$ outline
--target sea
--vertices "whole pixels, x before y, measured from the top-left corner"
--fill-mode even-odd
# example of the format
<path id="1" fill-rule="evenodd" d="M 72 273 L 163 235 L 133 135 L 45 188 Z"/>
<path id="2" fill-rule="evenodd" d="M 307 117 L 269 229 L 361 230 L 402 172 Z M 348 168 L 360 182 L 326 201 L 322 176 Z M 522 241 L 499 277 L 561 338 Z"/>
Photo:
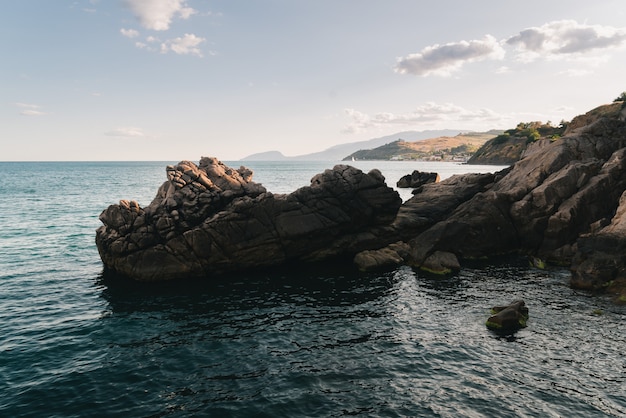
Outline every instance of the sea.
<path id="1" fill-rule="evenodd" d="M 166 177 L 165 166 L 176 162 L 2 162 L 0 166 L 0 417 L 11 417 L 493 417 L 626 417 L 626 307 L 614 304 L 608 296 L 570 289 L 568 269 L 551 267 L 539 271 L 521 257 L 467 263 L 455 276 L 435 277 L 405 266 L 379 273 L 360 273 L 351 268 L 329 270 L 310 266 L 169 283 L 138 283 L 105 274 L 94 241 L 101 211 L 122 199 L 133 199 L 147 206 Z M 247 166 L 256 172 L 254 179 L 276 193 L 288 193 L 308 184 L 312 176 L 340 162 L 228 162 L 231 167 Z M 365 171 L 378 167 L 393 188 L 400 177 L 415 170 L 439 172 L 442 179 L 458 173 L 496 171 L 502 167 L 402 161 L 370 162 L 349 162 Z M 527 327 L 509 335 L 496 334 L 484 326 L 492 307 L 518 299 L 526 300 L 530 316 Z M 402 191 L 403 200 L 410 197 L 410 192 Z"/>

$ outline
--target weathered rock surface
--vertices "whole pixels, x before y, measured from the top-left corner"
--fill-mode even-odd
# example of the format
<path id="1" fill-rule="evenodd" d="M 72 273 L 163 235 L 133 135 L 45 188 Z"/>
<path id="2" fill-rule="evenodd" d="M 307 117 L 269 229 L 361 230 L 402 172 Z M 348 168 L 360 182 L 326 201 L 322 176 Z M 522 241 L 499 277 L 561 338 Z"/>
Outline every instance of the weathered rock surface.
<path id="1" fill-rule="evenodd" d="M 626 303 L 626 190 L 620 198 L 618 209 L 610 222 L 600 222 L 596 225 L 597 229 L 581 236 L 577 241 L 577 250 L 572 265 L 572 277 L 571 282 L 574 287 L 589 290 L 601 290 L 605 289 L 617 295 L 617 300 L 622 303 Z"/>
<path id="2" fill-rule="evenodd" d="M 460 181 L 455 178 L 424 186 L 422 193 L 427 193 L 427 199 L 418 194 L 403 205 L 394 224 L 410 230 L 417 235 L 410 239 L 412 264 L 420 265 L 436 251 L 454 253 L 460 259 L 482 257 L 505 253 L 516 252 L 535 256 L 550 262 L 568 265 L 576 258 L 572 285 L 595 288 L 624 273 L 626 261 L 620 248 L 626 248 L 626 234 L 621 228 L 626 207 L 616 212 L 626 185 L 626 137 L 625 110 L 621 109 L 621 103 L 614 103 L 594 110 L 580 117 L 585 123 L 574 120 L 565 136 L 555 141 L 540 140 L 526 151 L 525 157 L 508 169 L 490 178 L 486 175 L 463 188 L 449 184 Z M 457 204 L 445 204 L 453 198 L 448 197 L 440 204 L 427 205 L 431 195 L 447 196 L 452 194 L 458 199 Z M 596 232 L 601 225 L 609 225 Z M 441 210 L 429 212 L 434 207 Z"/>
<path id="3" fill-rule="evenodd" d="M 487 327 L 493 330 L 501 332 L 513 332 L 525 327 L 526 327 L 529 316 L 529 311 L 523 300 L 517 300 L 506 306 L 496 306 L 491 309 L 492 315 L 487 319 L 486 324 Z"/>
<path id="4" fill-rule="evenodd" d="M 235 171 L 213 158 L 202 158 L 198 166 L 188 160 L 167 168 L 167 180 L 159 189 L 156 197 L 148 207 L 142 208 L 135 202 L 123 201 L 104 210 L 100 216 L 103 226 L 97 230 L 96 243 L 105 267 L 132 278 L 145 281 L 205 276 L 217 273 L 277 265 L 292 261 L 316 261 L 339 257 L 352 258 L 356 253 L 368 248 L 375 239 L 374 228 L 392 223 L 401 203 L 399 195 L 385 184 L 383 175 L 376 169 L 367 174 L 353 167 L 339 165 L 313 177 L 310 187 L 304 187 L 287 196 L 268 193 L 262 185 L 252 182 L 252 172 L 244 168 Z"/>
<path id="5" fill-rule="evenodd" d="M 522 158 L 511 167 L 494 174 L 469 174 L 452 177 L 440 182 L 421 185 L 414 196 L 402 205 L 398 194 L 387 186 L 381 173 L 376 170 L 366 174 L 355 168 L 339 165 L 314 177 L 310 185 L 288 195 L 273 195 L 251 180 L 252 173 L 244 167 L 234 171 L 212 158 L 203 158 L 198 166 L 185 161 L 167 169 L 168 178 L 149 207 L 142 208 L 135 202 L 123 201 L 106 209 L 100 217 L 104 225 L 97 232 L 96 243 L 106 267 L 138 280 L 154 280 L 205 275 L 288 263 L 339 259 L 352 260 L 362 271 L 403 264 L 441 273 L 455 272 L 466 259 L 481 258 L 508 253 L 520 253 L 540 260 L 572 266 L 572 286 L 588 289 L 611 289 L 621 292 L 626 302 L 626 157 L 626 109 L 618 102 L 593 110 L 573 120 L 562 138 L 539 140 L 526 149 Z"/>
<path id="6" fill-rule="evenodd" d="M 401 241 L 389 245 L 386 247 L 376 250 L 366 250 L 359 253 L 354 257 L 354 262 L 358 269 L 362 271 L 371 271 L 378 270 L 401 265 L 405 263 L 408 257 L 410 249 L 409 245 Z"/>
<path id="7" fill-rule="evenodd" d="M 415 170 L 410 174 L 406 175 L 402 177 L 397 181 L 396 186 L 399 188 L 418 188 L 426 184 L 431 183 L 435 183 L 440 181 L 440 177 L 438 173 L 430 172 L 422 172 Z"/>

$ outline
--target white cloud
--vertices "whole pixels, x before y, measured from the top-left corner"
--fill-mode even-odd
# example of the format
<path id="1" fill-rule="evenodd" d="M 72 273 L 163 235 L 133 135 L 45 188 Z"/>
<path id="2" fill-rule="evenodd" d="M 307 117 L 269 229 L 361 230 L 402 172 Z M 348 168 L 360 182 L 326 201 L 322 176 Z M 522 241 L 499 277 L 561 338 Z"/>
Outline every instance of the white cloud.
<path id="1" fill-rule="evenodd" d="M 194 55 L 199 57 L 203 57 L 203 53 L 199 47 L 200 44 L 206 42 L 206 38 L 199 37 L 193 34 L 186 34 L 181 37 L 170 39 L 163 41 L 153 36 L 146 37 L 145 42 L 139 41 L 134 42 L 137 48 L 153 52 L 159 52 L 165 54 L 171 52 L 181 55 Z M 214 54 L 213 52 L 209 52 L 210 56 Z"/>
<path id="2" fill-rule="evenodd" d="M 414 53 L 398 59 L 394 70 L 401 74 L 411 74 L 421 76 L 437 75 L 448 76 L 457 71 L 466 63 L 490 59 L 504 59 L 506 46 L 516 49 L 518 60 L 527 63 L 541 58 L 552 59 L 567 58 L 592 66 L 606 62 L 609 57 L 600 53 L 626 45 L 626 27 L 616 28 L 608 26 L 581 24 L 572 20 L 561 20 L 547 23 L 541 26 L 524 29 L 515 35 L 499 41 L 487 34 L 482 40 L 462 41 L 441 45 L 437 44 L 423 48 L 419 53 Z M 500 74 L 509 71 L 508 67 L 503 66 L 495 72 Z M 569 75 L 583 75 L 581 71 L 571 71 Z"/>
<path id="3" fill-rule="evenodd" d="M 500 59 L 504 57 L 504 50 L 498 41 L 492 35 L 487 35 L 484 39 L 480 40 L 463 41 L 441 45 L 435 45 L 424 48 L 421 52 L 409 55 L 399 59 L 394 70 L 401 74 L 410 74 L 422 76 L 435 75 L 447 76 L 460 69 L 464 63 L 478 61 L 486 59 Z"/>
<path id="4" fill-rule="evenodd" d="M 175 17 L 179 17 L 183 19 L 187 19 L 197 12 L 192 8 L 188 7 L 186 0 L 124 0 L 125 3 L 131 10 L 139 20 L 142 26 L 148 29 L 160 31 L 164 30 L 168 30 L 172 21 Z"/>
<path id="5" fill-rule="evenodd" d="M 186 34 L 182 37 L 179 37 L 172 39 L 166 41 L 161 44 L 161 53 L 173 52 L 177 54 L 187 55 L 188 54 L 194 55 L 202 57 L 202 53 L 198 46 L 202 43 L 206 41 L 206 39 L 197 36 L 193 34 Z"/>
<path id="6" fill-rule="evenodd" d="M 518 54 L 518 59 L 524 62 L 530 62 L 542 57 L 549 58 L 578 57 L 593 51 L 599 51 L 622 46 L 626 44 L 626 28 L 617 28 L 606 26 L 581 24 L 572 20 L 562 20 L 547 23 L 539 27 L 533 27 L 525 29 L 506 40 L 507 44 L 516 47 Z"/>
<path id="7" fill-rule="evenodd" d="M 351 121 L 342 132 L 347 133 L 358 133 L 372 128 L 401 127 L 420 127 L 426 125 L 435 125 L 448 126 L 453 123 L 466 122 L 471 122 L 478 125 L 484 122 L 488 122 L 492 123 L 501 121 L 504 118 L 491 110 L 486 108 L 475 110 L 471 110 L 449 103 L 439 104 L 430 102 L 416 108 L 413 112 L 397 114 L 386 112 L 379 113 L 374 115 L 369 115 L 353 109 L 344 109 Z"/>
<path id="8" fill-rule="evenodd" d="M 120 127 L 104 133 L 104 135 L 108 136 L 121 137 L 141 137 L 146 136 L 140 128 L 132 127 Z"/>
<path id="9" fill-rule="evenodd" d="M 130 38 L 134 38 L 138 36 L 139 36 L 139 32 L 137 30 L 131 29 L 126 29 L 122 28 L 121 30 L 120 28 L 120 33 L 124 36 Z"/>
<path id="10" fill-rule="evenodd" d="M 47 113 L 40 111 L 32 109 L 26 109 L 22 111 L 21 110 L 20 114 L 26 116 L 42 116 L 47 114 Z"/>
<path id="11" fill-rule="evenodd" d="M 25 103 L 19 102 L 21 103 L 15 103 L 16 107 L 20 108 L 21 109 L 20 114 L 26 116 L 40 116 L 47 115 L 48 113 L 38 110 L 41 107 L 38 105 Z"/>

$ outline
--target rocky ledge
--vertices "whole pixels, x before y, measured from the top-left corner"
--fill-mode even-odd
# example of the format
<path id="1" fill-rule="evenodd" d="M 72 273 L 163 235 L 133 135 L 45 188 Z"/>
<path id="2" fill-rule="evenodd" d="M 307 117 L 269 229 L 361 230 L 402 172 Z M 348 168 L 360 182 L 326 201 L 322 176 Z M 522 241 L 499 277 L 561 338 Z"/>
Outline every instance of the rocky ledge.
<path id="1" fill-rule="evenodd" d="M 314 177 L 310 185 L 287 195 L 273 195 L 251 180 L 253 174 L 244 167 L 233 171 L 214 158 L 203 158 L 198 165 L 185 161 L 167 168 L 168 178 L 149 207 L 142 208 L 135 202 L 123 201 L 106 209 L 99 217 L 104 225 L 97 230 L 96 242 L 105 267 L 138 280 L 158 280 L 199 276 L 297 262 L 352 260 L 363 270 L 388 267 L 403 263 L 434 272 L 447 273 L 460 269 L 463 260 L 512 253 L 527 255 L 538 261 L 572 266 L 572 286 L 592 290 L 606 289 L 616 292 L 626 301 L 626 125 L 626 109 L 621 101 L 595 109 L 573 120 L 562 138 L 540 140 L 530 145 L 520 160 L 506 170 L 492 174 L 471 174 L 455 176 L 440 182 L 423 184 L 411 199 L 402 204 L 397 193 L 386 185 L 383 175 L 376 170 L 366 174 L 351 166 L 339 165 Z"/>

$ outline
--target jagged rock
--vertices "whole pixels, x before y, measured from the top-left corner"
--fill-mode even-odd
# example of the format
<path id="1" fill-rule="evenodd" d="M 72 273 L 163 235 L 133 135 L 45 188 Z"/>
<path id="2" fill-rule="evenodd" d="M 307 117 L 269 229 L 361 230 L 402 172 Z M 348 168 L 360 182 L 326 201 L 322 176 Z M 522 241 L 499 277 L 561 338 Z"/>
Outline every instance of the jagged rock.
<path id="1" fill-rule="evenodd" d="M 145 208 L 123 201 L 104 210 L 100 216 L 103 226 L 96 231 L 96 242 L 101 258 L 107 268 L 132 278 L 145 281 L 204 276 L 232 271 L 277 265 L 290 261 L 318 261 L 336 257 L 351 257 L 368 247 L 372 241 L 371 230 L 389 224 L 395 219 L 401 200 L 397 192 L 386 186 L 383 175 L 376 169 L 366 174 L 356 168 L 340 165 L 315 176 L 308 187 L 301 188 L 289 195 L 275 195 L 268 193 L 262 185 L 252 182 L 252 172 L 243 167 L 235 171 L 214 158 L 202 158 L 198 166 L 188 160 L 167 168 L 167 181 L 160 187 L 154 200 Z"/>
<path id="2" fill-rule="evenodd" d="M 496 173 L 456 175 L 437 183 L 430 183 L 418 189 L 418 193 L 402 205 L 392 226 L 404 240 L 409 240 L 433 225 L 449 216 L 458 206 L 474 197 L 478 193 L 486 191 L 490 187 L 506 173 L 506 169 L 502 172 Z"/>
<path id="3" fill-rule="evenodd" d="M 469 198 L 460 199 L 458 206 L 445 210 L 431 226 L 426 227 L 434 218 L 427 219 L 417 214 L 427 212 L 424 207 L 411 211 L 410 201 L 402 207 L 394 224 L 410 224 L 413 231 L 417 231 L 417 236 L 410 241 L 412 258 L 415 263 L 421 263 L 437 250 L 455 254 L 459 259 L 482 257 L 511 252 L 520 252 L 537 256 L 543 260 L 570 263 L 578 237 L 589 231 L 593 224 L 613 215 L 620 195 L 626 188 L 626 129 L 619 103 L 605 106 L 602 111 L 594 110 L 595 118 L 584 117 L 591 124 L 579 126 L 557 141 L 544 140 L 529 149 L 526 156 L 497 178 L 487 179 L 477 188 L 470 189 Z M 421 231 L 414 227 L 421 223 L 425 228 Z M 437 205 L 425 203 L 429 208 Z M 436 185 L 426 185 L 425 190 Z"/>
<path id="4" fill-rule="evenodd" d="M 626 138 L 626 108 L 619 102 L 600 107 L 574 119 L 563 136 L 558 140 L 543 139 L 531 144 L 525 151 L 523 158 L 510 167 L 495 174 L 467 174 L 423 185 L 415 190 L 416 194 L 402 205 L 398 194 L 387 186 L 381 173 L 375 169 L 367 174 L 353 167 L 339 165 L 314 177 L 310 185 L 287 195 L 273 195 L 252 180 L 252 171 L 242 168 L 234 170 L 211 158 L 202 158 L 198 166 L 186 160 L 167 169 L 167 181 L 160 188 L 153 202 L 144 209 L 132 201 L 123 201 L 106 209 L 100 217 L 104 225 L 97 231 L 96 242 L 105 267 L 141 281 L 205 275 L 280 264 L 292 261 L 301 262 L 336 259 L 353 260 L 361 269 L 380 268 L 406 262 L 416 267 L 441 271 L 457 271 L 462 260 L 515 252 L 549 262 L 572 265 L 572 286 L 588 289 L 626 289 Z M 403 250 L 388 245 L 400 241 L 409 244 L 410 251 Z"/>
<path id="5" fill-rule="evenodd" d="M 430 183 L 436 183 L 440 181 L 440 177 L 438 173 L 430 172 L 422 172 L 415 170 L 410 174 L 406 175 L 402 177 L 397 181 L 396 186 L 399 188 L 417 188 Z"/>
<path id="6" fill-rule="evenodd" d="M 487 319 L 486 324 L 487 327 L 493 330 L 501 332 L 513 332 L 521 328 L 526 327 L 529 316 L 529 311 L 523 300 L 517 300 L 506 306 L 496 306 L 491 309 L 492 315 Z"/>

